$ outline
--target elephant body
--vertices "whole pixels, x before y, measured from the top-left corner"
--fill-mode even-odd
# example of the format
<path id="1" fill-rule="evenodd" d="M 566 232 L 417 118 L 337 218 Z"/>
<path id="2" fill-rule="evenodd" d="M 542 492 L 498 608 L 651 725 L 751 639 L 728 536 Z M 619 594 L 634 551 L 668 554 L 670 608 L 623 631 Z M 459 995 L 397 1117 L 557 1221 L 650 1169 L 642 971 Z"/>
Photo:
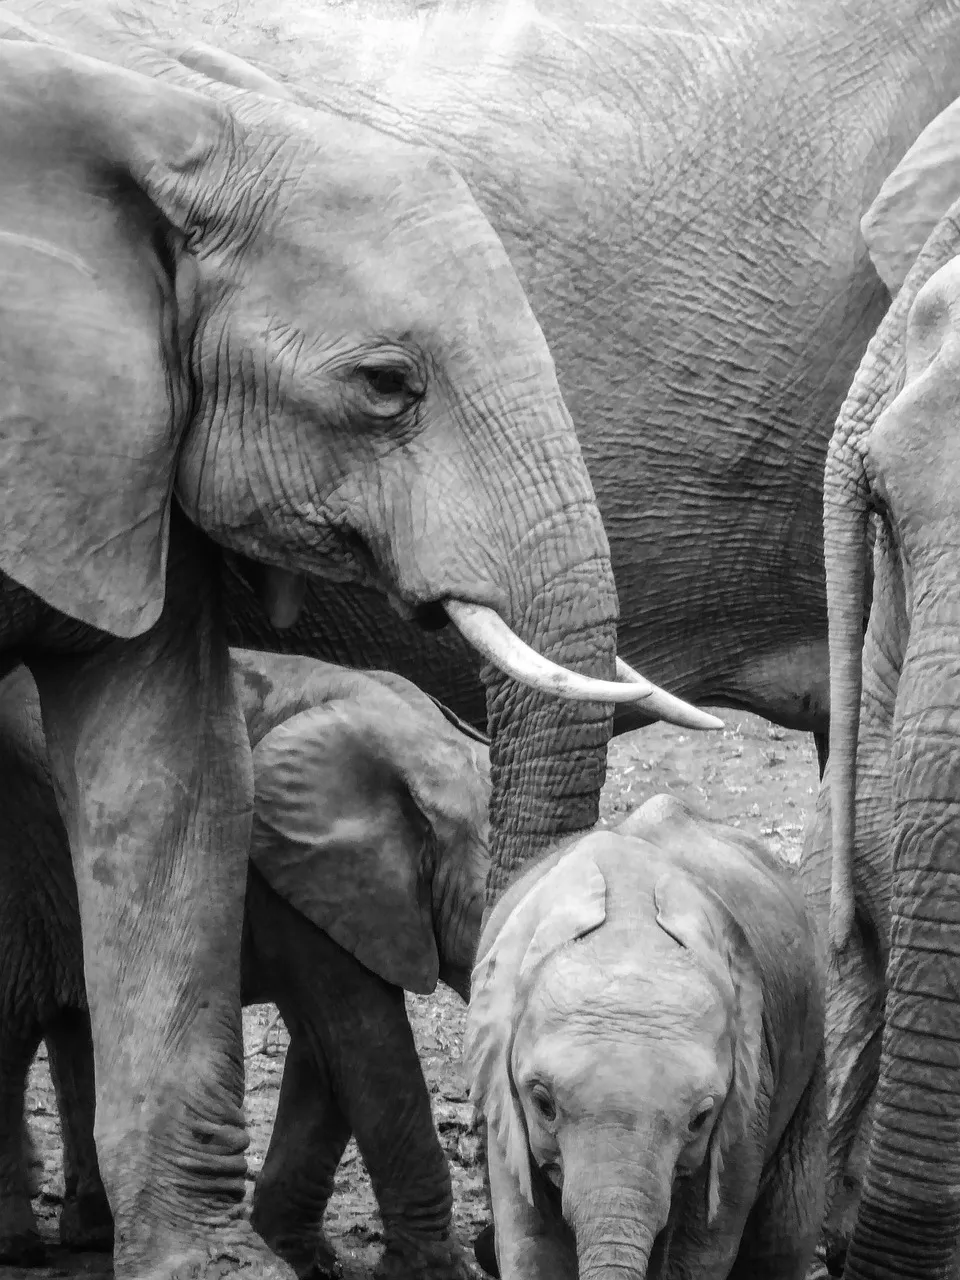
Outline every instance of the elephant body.
<path id="1" fill-rule="evenodd" d="M 465 1274 L 450 1228 L 451 1185 L 405 1009 L 402 982 L 426 992 L 441 975 L 466 1000 L 487 872 L 487 749 L 464 735 L 426 696 L 392 673 L 358 673 L 311 660 L 233 651 L 232 669 L 253 745 L 258 799 L 241 950 L 242 1003 L 276 1002 L 291 1035 L 272 1140 L 254 1194 L 253 1225 L 299 1275 L 334 1274 L 335 1258 L 323 1235 L 322 1221 L 343 1149 L 353 1133 L 371 1177 L 383 1220 L 386 1250 L 382 1274 L 455 1278 Z M 108 1247 L 114 1232 L 93 1143 L 93 1061 L 84 985 L 79 915 L 70 852 L 51 788 L 35 691 L 23 669 L 0 686 L 0 764 L 12 798 L 0 818 L 0 1262 L 37 1261 L 42 1250 L 30 1207 L 25 1152 L 20 1142 L 25 1074 L 41 1037 L 47 1041 L 64 1134 L 65 1198 L 60 1220 L 61 1240 L 75 1247 Z"/>
<path id="2" fill-rule="evenodd" d="M 504 242 L 550 344 L 607 530 L 620 600 L 619 653 L 645 674 L 693 701 L 741 707 L 791 727 L 826 733 L 829 708 L 821 496 L 825 451 L 840 405 L 890 297 L 866 251 L 858 221 L 882 182 L 924 125 L 960 91 L 960 29 L 954 0 L 937 0 L 918 15 L 913 0 L 777 1 L 614 3 L 598 18 L 591 0 L 552 0 L 506 14 L 498 0 L 448 0 L 427 9 L 413 0 L 369 0 L 346 6 L 332 2 L 315 11 L 323 33 L 315 46 L 281 41 L 267 56 L 316 101 L 406 140 L 426 141 L 451 157 Z M 325 582 L 311 587 L 298 627 L 282 634 L 256 618 L 239 582 L 230 582 L 234 642 L 397 669 L 473 722 L 484 723 L 478 661 L 453 633 L 422 638 L 370 592 Z M 264 53 L 262 33 L 252 22 L 234 36 L 241 52 Z M 618 729 L 642 723 L 642 709 L 617 708 Z"/>
<path id="3" fill-rule="evenodd" d="M 485 1116 L 499 1268 L 503 1280 L 614 1277 L 769 1277 L 804 1280 L 820 1228 L 825 1158 L 822 966 L 819 939 L 794 872 L 741 833 L 702 818 L 675 797 L 657 796 L 615 828 L 573 840 L 511 886 L 487 921 L 478 948 L 465 1046 L 477 1104 Z"/>
<path id="4" fill-rule="evenodd" d="M 25 661 L 38 687 L 54 789 L 73 855 L 93 1044 L 99 1165 L 117 1227 L 114 1266 L 118 1280 L 290 1279 L 290 1269 L 270 1254 L 233 1210 L 246 1182 L 238 961 L 253 803 L 250 745 L 230 670 L 221 573 L 228 553 L 257 584 L 261 607 L 279 626 L 297 616 L 304 576 L 320 574 L 378 589 L 404 614 L 428 623 L 454 613 L 501 626 L 582 677 L 614 681 L 617 601 L 606 536 L 551 355 L 503 246 L 447 159 L 307 105 L 254 67 L 209 48 L 172 50 L 132 17 L 70 0 L 4 0 L 0 5 L 0 441 L 0 672 Z M 596 821 L 612 718 L 608 701 L 570 704 L 509 679 L 492 663 L 488 676 L 494 888 L 531 854 Z M 604 690 L 606 700 L 649 696 L 638 686 Z"/>
<path id="5" fill-rule="evenodd" d="M 847 1258 L 843 1275 L 854 1280 L 954 1277 L 960 1257 L 960 1093 L 956 1047 L 960 1034 L 956 957 L 960 952 L 960 923 L 954 886 L 958 872 L 957 707 L 960 690 L 960 566 L 957 555 L 958 400 L 960 296 L 960 103 L 954 102 L 931 123 L 887 180 L 863 220 L 864 235 L 895 300 L 861 363 L 831 440 L 825 476 L 825 547 L 830 625 L 832 699 L 831 756 L 803 857 L 822 904 L 829 902 L 836 954 L 829 973 L 827 1029 L 830 1145 L 828 1247 Z M 872 540 L 873 592 L 867 627 L 855 605 L 863 586 L 865 551 Z"/>

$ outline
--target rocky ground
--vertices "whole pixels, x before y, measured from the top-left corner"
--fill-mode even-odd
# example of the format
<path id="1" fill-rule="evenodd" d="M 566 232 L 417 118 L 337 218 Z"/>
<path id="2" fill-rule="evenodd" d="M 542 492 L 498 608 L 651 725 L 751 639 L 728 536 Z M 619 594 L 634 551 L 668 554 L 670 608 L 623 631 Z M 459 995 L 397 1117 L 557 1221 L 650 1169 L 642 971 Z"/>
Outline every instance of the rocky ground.
<path id="1" fill-rule="evenodd" d="M 792 860 L 799 851 L 804 821 L 815 801 L 818 771 L 811 737 L 778 729 L 755 717 L 723 710 L 727 728 L 718 734 L 694 735 L 659 726 L 615 740 L 608 780 L 603 799 L 603 817 L 608 822 L 660 791 L 682 795 L 711 814 L 764 838 L 773 848 Z M 477 1141 L 459 1058 L 465 1008 L 444 988 L 431 997 L 408 997 L 409 1009 L 431 1094 L 437 1126 L 453 1172 L 457 1231 L 468 1244 L 485 1219 Z M 271 1006 L 258 1006 L 244 1012 L 247 1079 L 246 1107 L 252 1135 L 249 1164 L 251 1187 L 268 1143 L 283 1065 L 286 1035 Z M 351 1143 L 343 1161 L 327 1222 L 329 1235 L 342 1255 L 347 1280 L 370 1280 L 379 1250 L 379 1223 L 363 1164 Z M 36 1207 L 48 1231 L 54 1233 L 61 1188 L 58 1118 L 46 1063 L 38 1060 L 31 1077 L 28 1100 L 30 1122 L 44 1159 L 43 1190 Z M 0 1268 L 2 1280 L 84 1275 L 90 1280 L 109 1280 L 109 1259 L 93 1255 L 84 1257 L 55 1256 L 53 1267 L 29 1271 Z"/>

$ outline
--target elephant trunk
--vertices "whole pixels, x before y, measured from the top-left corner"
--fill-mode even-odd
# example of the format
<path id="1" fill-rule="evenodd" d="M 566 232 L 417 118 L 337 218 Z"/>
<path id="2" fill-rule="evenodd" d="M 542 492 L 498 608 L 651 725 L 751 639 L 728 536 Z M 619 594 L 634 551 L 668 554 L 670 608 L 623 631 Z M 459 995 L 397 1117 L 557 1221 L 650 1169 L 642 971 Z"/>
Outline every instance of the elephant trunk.
<path id="1" fill-rule="evenodd" d="M 868 485 L 859 444 L 859 426 L 835 433 L 829 448 L 824 491 L 824 552 L 827 580 L 831 706 L 830 713 L 830 774 L 832 829 L 831 933 L 835 946 L 844 947 L 852 929 L 854 909 L 853 870 L 857 752 L 862 681 L 862 657 L 867 558 Z"/>
<path id="2" fill-rule="evenodd" d="M 487 691 L 488 726 L 491 737 L 491 864 L 487 889 L 488 901 L 495 902 L 516 872 L 566 835 L 593 827 L 599 816 L 599 795 L 605 779 L 607 745 L 612 732 L 612 704 L 568 702 L 518 684 L 489 664 L 481 672 Z M 599 515 L 586 513 L 580 543 L 571 550 L 568 565 L 550 577 L 535 565 L 525 566 L 529 585 L 535 586 L 509 622 L 520 637 L 562 666 L 604 680 L 615 680 L 617 598 Z M 517 598 L 523 590 L 519 586 L 512 594 Z"/>
<path id="3" fill-rule="evenodd" d="M 644 1280 L 648 1275 L 659 1276 L 664 1261 L 660 1241 L 669 1216 L 672 1181 L 662 1148 L 656 1162 L 637 1153 L 633 1159 L 611 1163 L 610 1153 L 591 1143 L 592 1151 L 582 1151 L 580 1160 L 564 1162 L 563 1213 L 575 1233 L 580 1280 Z M 658 1152 L 656 1144 L 645 1150 Z"/>
<path id="4" fill-rule="evenodd" d="M 944 606 L 941 563 L 937 604 L 928 577 L 915 576 L 914 611 L 897 697 L 892 756 L 893 806 L 890 954 L 887 971 L 886 1022 L 871 1141 L 858 1218 L 844 1273 L 849 1279 L 953 1276 L 960 1236 L 960 1006 L 955 969 L 960 950 L 960 900 L 956 852 L 960 844 L 960 761 L 954 749 L 960 726 L 960 601 Z"/>

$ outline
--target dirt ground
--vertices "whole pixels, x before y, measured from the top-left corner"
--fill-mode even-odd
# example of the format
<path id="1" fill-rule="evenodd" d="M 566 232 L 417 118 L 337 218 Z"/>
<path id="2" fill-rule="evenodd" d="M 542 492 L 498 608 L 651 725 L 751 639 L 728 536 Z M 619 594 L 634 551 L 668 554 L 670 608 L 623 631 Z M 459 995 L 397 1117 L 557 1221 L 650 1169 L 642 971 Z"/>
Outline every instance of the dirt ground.
<path id="1" fill-rule="evenodd" d="M 609 822 L 663 790 L 685 797 L 708 812 L 765 839 L 774 850 L 793 860 L 799 852 L 804 820 L 816 801 L 817 769 L 812 739 L 739 712 L 721 711 L 727 727 L 720 734 L 694 735 L 659 725 L 615 740 L 602 810 L 604 820 Z M 459 1059 L 465 1009 L 456 997 L 442 988 L 433 997 L 408 997 L 408 1006 L 432 1099 L 437 1127 L 452 1168 L 457 1232 L 468 1245 L 485 1219 L 477 1141 Z M 247 1077 L 246 1106 L 252 1137 L 249 1159 L 250 1192 L 269 1140 L 283 1066 L 286 1035 L 281 1024 L 271 1027 L 275 1012 L 271 1005 L 245 1010 L 244 1023 Z M 342 1163 L 327 1220 L 328 1233 L 341 1255 L 347 1280 L 370 1280 L 379 1250 L 379 1224 L 366 1173 L 352 1143 Z M 32 1072 L 28 1096 L 28 1117 L 44 1159 L 43 1191 L 35 1207 L 53 1238 L 62 1185 L 57 1113 L 46 1062 L 38 1061 Z M 0 1267 L 1 1280 L 23 1280 L 84 1274 L 90 1280 L 107 1280 L 112 1274 L 108 1259 L 98 1255 L 70 1258 L 61 1254 L 51 1267 L 26 1271 Z"/>

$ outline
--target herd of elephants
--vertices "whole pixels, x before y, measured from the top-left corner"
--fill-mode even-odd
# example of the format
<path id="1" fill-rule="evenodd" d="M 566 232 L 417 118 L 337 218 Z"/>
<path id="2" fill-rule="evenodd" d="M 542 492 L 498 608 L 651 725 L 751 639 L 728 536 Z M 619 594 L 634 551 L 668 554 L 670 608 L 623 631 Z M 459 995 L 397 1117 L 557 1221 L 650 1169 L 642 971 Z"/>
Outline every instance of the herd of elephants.
<path id="1" fill-rule="evenodd" d="M 311 0 L 319 30 L 310 79 L 169 30 L 160 0 L 139 11 L 104 0 L 0 0 L 0 1266 L 40 1263 L 23 1095 L 32 1056 L 46 1040 L 64 1136 L 63 1243 L 113 1251 L 116 1280 L 313 1280 L 338 1274 L 322 1220 L 345 1144 L 355 1134 L 384 1218 L 383 1276 L 460 1280 L 475 1266 L 451 1231 L 451 1186 L 403 1002 L 444 980 L 469 1002 L 463 1061 L 484 1130 L 492 1218 L 475 1258 L 505 1280 L 801 1280 L 812 1270 L 854 1280 L 957 1279 L 960 1256 L 960 0 Z M 816 735 L 822 784 L 798 867 L 671 797 L 652 798 L 613 829 L 596 828 L 610 737 L 661 720 L 706 731 L 720 723 L 699 705 L 741 708 Z M 246 1219 L 241 1002 L 275 1001 L 291 1033 L 272 1142 Z"/>

